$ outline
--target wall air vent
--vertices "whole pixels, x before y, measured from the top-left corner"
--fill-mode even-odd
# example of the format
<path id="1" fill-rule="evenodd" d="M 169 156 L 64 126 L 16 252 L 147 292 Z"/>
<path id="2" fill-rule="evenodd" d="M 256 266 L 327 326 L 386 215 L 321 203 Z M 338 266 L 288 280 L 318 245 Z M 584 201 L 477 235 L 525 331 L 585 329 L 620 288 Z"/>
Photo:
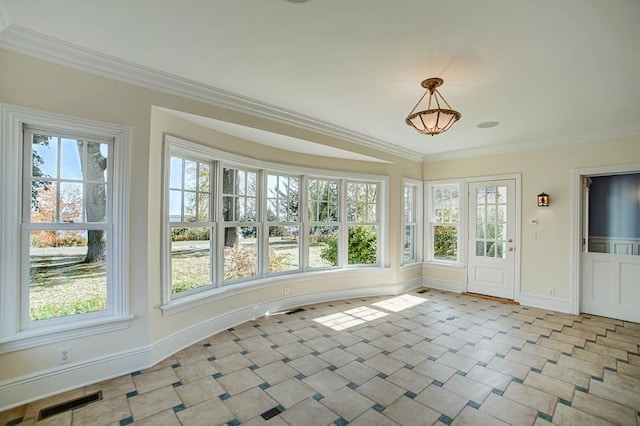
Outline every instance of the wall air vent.
<path id="1" fill-rule="evenodd" d="M 47 418 L 60 414 L 67 411 L 79 408 L 96 401 L 102 400 L 102 391 L 98 391 L 88 395 L 78 398 L 57 404 L 53 406 L 41 409 L 39 412 L 37 422 Z"/>

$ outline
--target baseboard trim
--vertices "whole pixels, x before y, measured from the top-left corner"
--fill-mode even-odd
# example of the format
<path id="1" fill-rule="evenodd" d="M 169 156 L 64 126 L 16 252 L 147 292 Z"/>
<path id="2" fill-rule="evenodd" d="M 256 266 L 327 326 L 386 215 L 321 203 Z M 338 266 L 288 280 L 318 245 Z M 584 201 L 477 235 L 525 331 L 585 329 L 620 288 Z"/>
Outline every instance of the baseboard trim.
<path id="1" fill-rule="evenodd" d="M 463 289 L 462 283 L 458 283 L 450 281 L 443 280 L 425 277 L 422 277 L 422 284 L 423 286 L 435 289 L 453 292 L 458 293 L 462 293 Z"/>
<path id="2" fill-rule="evenodd" d="M 43 398 L 150 367 L 179 351 L 214 334 L 264 315 L 268 312 L 273 313 L 311 304 L 362 297 L 394 295 L 419 287 L 423 284 L 422 278 L 412 280 L 396 284 L 388 284 L 297 295 L 271 300 L 223 314 L 177 332 L 151 344 L 93 359 L 72 363 L 8 380 L 0 383 L 0 412 L 5 410 Z"/>
<path id="3" fill-rule="evenodd" d="M 544 309 L 565 313 L 571 313 L 571 302 L 568 300 L 559 299 L 520 292 L 519 301 L 521 305 Z"/>

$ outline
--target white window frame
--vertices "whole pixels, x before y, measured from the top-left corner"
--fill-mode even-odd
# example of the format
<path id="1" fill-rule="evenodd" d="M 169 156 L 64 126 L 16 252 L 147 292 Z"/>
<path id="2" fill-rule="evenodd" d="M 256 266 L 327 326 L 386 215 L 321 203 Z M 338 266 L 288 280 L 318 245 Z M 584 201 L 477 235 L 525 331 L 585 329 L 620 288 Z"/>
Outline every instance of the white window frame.
<path id="1" fill-rule="evenodd" d="M 388 176 L 369 175 L 298 167 L 252 159 L 212 148 L 172 136 L 166 135 L 164 143 L 164 166 L 162 224 L 163 233 L 162 240 L 162 299 L 161 310 L 165 316 L 188 309 L 193 306 L 213 300 L 223 294 L 242 291 L 264 283 L 279 282 L 283 279 L 326 270 L 345 270 L 355 268 L 387 268 L 388 214 L 387 200 Z M 216 281 L 212 285 L 178 297 L 171 295 L 170 259 L 171 255 L 169 227 L 169 170 L 171 154 L 186 155 L 192 160 L 214 162 L 218 171 L 216 196 L 212 203 L 212 208 L 216 209 L 217 245 L 213 254 L 216 265 Z M 268 226 L 281 223 L 266 221 L 266 173 L 299 177 L 300 263 L 300 269 L 276 274 L 268 274 L 268 268 Z M 308 268 L 308 232 L 310 224 L 307 209 L 307 189 L 308 179 L 323 179 L 339 181 L 339 222 L 323 222 L 322 225 L 331 226 L 335 224 L 340 227 L 341 236 L 338 266 L 329 268 Z M 359 182 L 374 183 L 378 184 L 377 220 L 374 224 L 378 227 L 377 254 L 377 263 L 364 265 L 347 265 L 346 241 L 348 227 L 361 223 L 351 223 L 346 221 L 346 182 Z M 222 278 L 223 256 L 221 256 L 223 233 L 222 227 L 227 223 L 239 226 L 256 226 L 258 230 L 258 276 L 246 279 L 223 282 Z M 256 222 L 222 222 L 221 194 L 222 189 L 221 174 L 223 168 L 236 168 L 246 170 L 258 171 L 258 217 Z"/>
<path id="2" fill-rule="evenodd" d="M 298 273 L 302 271 L 306 257 L 303 256 L 303 249 L 306 238 L 302 235 L 303 229 L 303 215 L 307 213 L 301 209 L 307 205 L 302 203 L 302 195 L 306 193 L 302 187 L 306 181 L 303 175 L 284 173 L 279 170 L 265 170 L 262 189 L 265 201 L 263 204 L 262 215 L 264 225 L 262 231 L 266 250 L 263 250 L 263 257 L 262 261 L 265 266 L 265 273 L 269 276 Z M 298 181 L 298 195 L 297 199 L 298 207 L 298 214 L 297 221 L 269 221 L 268 214 L 268 203 L 270 198 L 268 191 L 268 183 L 269 175 L 276 176 L 279 180 L 281 177 L 296 178 Z M 298 227 L 298 234 L 297 238 L 298 244 L 298 268 L 281 272 L 269 272 L 270 259 L 269 258 L 269 235 L 270 227 L 289 227 Z"/>
<path id="3" fill-rule="evenodd" d="M 466 199 L 464 195 L 466 192 L 466 186 L 464 182 L 457 180 L 447 180 L 445 181 L 429 181 L 425 182 L 425 193 L 424 202 L 426 215 L 424 235 L 425 258 L 425 262 L 432 264 L 454 266 L 461 267 L 464 263 L 463 234 L 465 230 L 464 222 L 466 217 Z M 434 199 L 436 189 L 441 188 L 453 188 L 457 188 L 459 196 L 458 213 L 458 223 L 445 223 L 435 222 Z M 434 226 L 446 226 L 448 225 L 457 226 L 457 259 L 454 261 L 450 261 L 434 258 Z"/>
<path id="4" fill-rule="evenodd" d="M 339 207 L 342 213 L 341 220 L 341 226 L 340 230 L 343 237 L 340 244 L 339 257 L 341 260 L 340 265 L 351 268 L 376 266 L 380 265 L 380 243 L 382 231 L 380 221 L 381 202 L 379 193 L 383 191 L 383 187 L 380 182 L 366 179 L 360 179 L 349 178 L 341 180 L 341 195 L 339 199 Z M 347 211 L 348 205 L 347 201 L 348 189 L 348 184 L 356 184 L 377 185 L 377 196 L 375 209 L 376 221 L 353 220 L 349 220 Z M 368 227 L 371 226 L 376 226 L 376 258 L 377 262 L 374 264 L 348 264 L 349 255 L 348 248 L 348 242 L 349 228 L 354 227 Z"/>
<path id="5" fill-rule="evenodd" d="M 407 178 L 403 178 L 402 183 L 402 210 L 401 214 L 402 220 L 402 225 L 401 229 L 402 235 L 400 242 L 401 249 L 400 253 L 401 257 L 401 264 L 404 266 L 419 263 L 423 261 L 423 200 L 423 182 L 418 180 Z M 406 226 L 414 226 L 414 258 L 405 261 L 404 256 L 404 234 Z M 414 197 L 412 210 L 414 222 L 406 222 L 404 213 L 406 208 L 404 195 L 406 188 L 412 188 Z"/>
<path id="6" fill-rule="evenodd" d="M 131 139 L 131 128 L 124 126 L 84 119 L 0 103 L 0 236 L 0 269 L 2 273 L 0 284 L 0 354 L 8 352 L 127 328 L 132 317 L 129 313 L 128 256 L 129 187 Z M 42 325 L 25 326 L 21 319 L 25 317 L 21 293 L 21 268 L 22 258 L 29 250 L 21 247 L 21 227 L 24 198 L 31 194 L 23 194 L 23 170 L 24 126 L 47 129 L 63 134 L 81 135 L 102 140 L 113 139 L 113 150 L 109 152 L 109 160 L 113 162 L 111 175 L 112 205 L 108 206 L 111 230 L 110 255 L 107 273 L 108 279 L 108 312 L 98 315 L 92 313 L 69 316 L 59 321 L 43 321 Z"/>

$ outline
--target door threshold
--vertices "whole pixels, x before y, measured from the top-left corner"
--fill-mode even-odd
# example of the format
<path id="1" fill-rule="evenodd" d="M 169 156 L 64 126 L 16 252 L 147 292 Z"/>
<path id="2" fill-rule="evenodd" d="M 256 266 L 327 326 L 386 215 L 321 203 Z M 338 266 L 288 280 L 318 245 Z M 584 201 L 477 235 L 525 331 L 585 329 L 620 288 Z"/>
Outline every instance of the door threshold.
<path id="1" fill-rule="evenodd" d="M 475 293 L 465 292 L 461 293 L 463 295 L 480 298 L 488 300 L 502 302 L 510 304 L 519 305 L 519 302 L 511 299 L 507 299 L 493 296 Z"/>

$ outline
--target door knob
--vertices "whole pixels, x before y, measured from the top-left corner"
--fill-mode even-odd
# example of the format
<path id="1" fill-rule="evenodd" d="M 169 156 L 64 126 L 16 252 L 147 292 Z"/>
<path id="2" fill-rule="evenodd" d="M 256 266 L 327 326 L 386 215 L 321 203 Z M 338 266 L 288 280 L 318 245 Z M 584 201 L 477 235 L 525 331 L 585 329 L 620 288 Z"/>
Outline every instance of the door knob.
<path id="1" fill-rule="evenodd" d="M 513 251 L 513 247 L 509 247 L 508 250 L 509 251 L 511 251 L 509 252 Z"/>
<path id="2" fill-rule="evenodd" d="M 513 242 L 513 239 L 509 238 L 508 241 L 509 243 Z"/>

